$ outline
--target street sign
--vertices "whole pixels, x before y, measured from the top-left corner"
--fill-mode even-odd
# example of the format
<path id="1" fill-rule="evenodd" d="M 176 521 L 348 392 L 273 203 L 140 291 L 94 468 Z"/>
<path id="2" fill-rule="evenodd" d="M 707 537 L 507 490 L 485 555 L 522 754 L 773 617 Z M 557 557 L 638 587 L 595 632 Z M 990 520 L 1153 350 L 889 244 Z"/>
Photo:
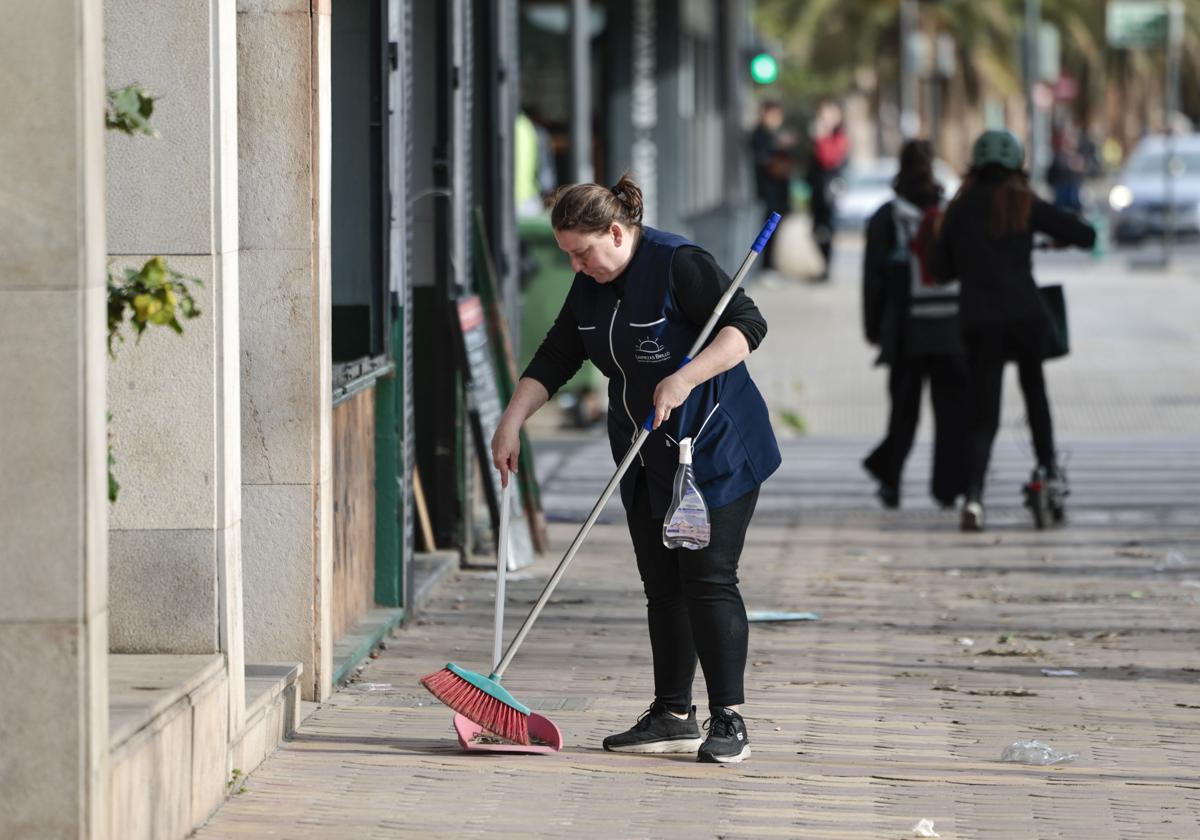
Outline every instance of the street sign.
<path id="1" fill-rule="evenodd" d="M 499 476 L 491 461 L 490 446 L 503 412 L 496 381 L 496 369 L 492 358 L 481 299 L 476 294 L 457 300 L 457 319 L 461 344 L 460 349 L 467 379 L 468 413 L 480 470 L 483 475 L 484 497 L 491 516 L 494 532 L 499 536 L 500 498 L 501 490 Z M 515 571 L 533 563 L 533 549 L 531 535 L 522 505 L 516 505 L 510 512 L 512 526 L 509 530 L 509 569 Z"/>
<path id="2" fill-rule="evenodd" d="M 1116 48 L 1131 48 L 1162 45 L 1166 43 L 1170 26 L 1170 3 L 1159 0 L 1110 0 L 1107 7 L 1106 22 L 1106 34 L 1109 45 Z"/>
<path id="3" fill-rule="evenodd" d="M 1058 27 L 1051 23 L 1043 21 L 1039 26 L 1038 37 L 1038 75 L 1040 80 L 1051 83 L 1058 79 L 1061 74 L 1061 39 Z"/>

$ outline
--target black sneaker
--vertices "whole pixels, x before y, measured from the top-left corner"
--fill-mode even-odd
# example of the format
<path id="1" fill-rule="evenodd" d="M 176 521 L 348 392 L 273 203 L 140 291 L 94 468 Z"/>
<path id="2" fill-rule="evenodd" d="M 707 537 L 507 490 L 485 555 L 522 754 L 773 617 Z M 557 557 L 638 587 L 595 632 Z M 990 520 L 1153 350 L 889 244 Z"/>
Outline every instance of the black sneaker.
<path id="1" fill-rule="evenodd" d="M 738 763 L 749 757 L 751 753 L 748 735 L 743 718 L 738 713 L 726 708 L 718 709 L 705 723 L 704 728 L 709 732 L 708 736 L 698 751 L 698 761 L 709 763 Z"/>
<path id="2" fill-rule="evenodd" d="M 636 753 L 695 753 L 702 742 L 696 719 L 696 708 L 692 706 L 687 719 L 680 719 L 670 712 L 656 700 L 639 718 L 637 723 L 627 731 L 606 737 L 603 741 L 603 748 L 608 751 Z"/>
<path id="3" fill-rule="evenodd" d="M 885 483 L 881 483 L 875 495 L 880 499 L 882 506 L 886 509 L 898 509 L 900 506 L 900 490 L 899 486 Z"/>

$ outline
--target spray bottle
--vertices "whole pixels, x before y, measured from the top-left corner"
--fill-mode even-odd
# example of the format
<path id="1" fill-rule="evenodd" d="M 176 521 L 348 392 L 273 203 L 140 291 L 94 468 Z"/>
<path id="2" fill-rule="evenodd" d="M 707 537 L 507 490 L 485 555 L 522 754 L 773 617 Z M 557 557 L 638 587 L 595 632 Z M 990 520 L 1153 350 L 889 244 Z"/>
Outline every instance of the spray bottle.
<path id="1" fill-rule="evenodd" d="M 670 549 L 683 548 L 694 550 L 705 548 L 710 543 L 710 524 L 707 506 L 697 484 L 692 467 L 692 437 L 679 440 L 679 463 L 673 485 L 673 497 L 664 521 L 663 544 Z"/>

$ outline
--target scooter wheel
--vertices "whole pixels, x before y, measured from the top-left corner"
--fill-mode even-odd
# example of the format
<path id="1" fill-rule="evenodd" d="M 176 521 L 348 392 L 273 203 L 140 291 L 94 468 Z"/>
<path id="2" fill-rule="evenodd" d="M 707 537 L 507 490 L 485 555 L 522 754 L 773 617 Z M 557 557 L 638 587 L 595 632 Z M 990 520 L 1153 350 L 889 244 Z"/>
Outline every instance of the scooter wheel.
<path id="1" fill-rule="evenodd" d="M 1029 483 L 1024 488 L 1026 507 L 1030 509 L 1034 520 L 1035 527 L 1040 530 L 1046 528 L 1050 518 L 1050 513 L 1047 503 L 1046 494 L 1043 487 Z"/>

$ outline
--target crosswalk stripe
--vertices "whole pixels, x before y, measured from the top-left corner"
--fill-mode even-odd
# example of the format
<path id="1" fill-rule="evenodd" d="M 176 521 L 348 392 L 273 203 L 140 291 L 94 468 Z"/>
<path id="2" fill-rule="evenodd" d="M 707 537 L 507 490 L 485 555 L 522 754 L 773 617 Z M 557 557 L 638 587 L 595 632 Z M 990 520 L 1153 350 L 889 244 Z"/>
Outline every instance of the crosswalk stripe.
<path id="1" fill-rule="evenodd" d="M 1149 511 L 1195 508 L 1200 502 L 1200 442 L 1182 439 L 1128 439 L 1081 438 L 1059 441 L 1073 489 L 1069 501 L 1070 511 L 1126 511 L 1143 514 Z M 877 509 L 873 482 L 860 467 L 861 459 L 877 441 L 858 438 L 803 438 L 781 440 L 782 467 L 764 486 L 758 506 L 759 514 L 868 510 Z M 579 437 L 541 440 L 536 445 L 539 477 L 547 517 L 555 521 L 582 521 L 614 469 L 606 438 Z M 1000 438 L 993 453 L 986 500 L 990 511 L 1019 511 L 1023 505 L 1019 491 L 1034 463 L 1026 441 Z M 932 446 L 926 441 L 917 441 L 906 467 L 903 488 L 904 510 L 933 513 L 936 509 L 927 491 Z M 619 521 L 623 516 L 618 497 L 613 497 L 600 521 Z"/>

